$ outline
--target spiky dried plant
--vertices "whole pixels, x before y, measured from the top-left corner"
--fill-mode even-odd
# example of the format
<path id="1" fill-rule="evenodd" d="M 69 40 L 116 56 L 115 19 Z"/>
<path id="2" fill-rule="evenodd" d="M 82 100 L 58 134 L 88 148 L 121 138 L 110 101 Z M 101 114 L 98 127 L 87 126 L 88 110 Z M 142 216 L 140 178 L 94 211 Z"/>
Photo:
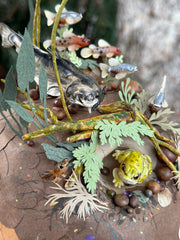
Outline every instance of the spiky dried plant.
<path id="1" fill-rule="evenodd" d="M 87 215 L 89 216 L 96 211 L 101 211 L 104 209 L 108 209 L 106 206 L 107 204 L 101 201 L 90 193 L 88 193 L 85 187 L 77 177 L 74 172 L 74 179 L 70 178 L 68 181 L 74 182 L 74 185 L 70 188 L 66 190 L 62 187 L 59 184 L 55 183 L 57 187 L 51 187 L 51 188 L 62 192 L 58 193 L 57 193 L 49 195 L 49 200 L 44 204 L 47 205 L 48 203 L 53 204 L 57 201 L 64 198 L 70 198 L 66 203 L 64 208 L 60 211 L 60 214 L 66 219 L 66 223 L 68 223 L 68 219 L 72 214 L 76 207 L 78 208 L 77 213 L 78 217 L 81 218 L 85 219 Z"/>

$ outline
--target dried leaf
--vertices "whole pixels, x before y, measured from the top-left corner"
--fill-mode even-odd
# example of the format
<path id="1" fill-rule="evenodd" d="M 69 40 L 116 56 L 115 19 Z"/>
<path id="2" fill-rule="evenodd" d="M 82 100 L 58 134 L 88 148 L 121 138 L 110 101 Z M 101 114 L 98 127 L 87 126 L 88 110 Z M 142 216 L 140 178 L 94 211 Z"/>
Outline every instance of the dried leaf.
<path id="1" fill-rule="evenodd" d="M 140 112 L 144 114 L 144 113 L 148 106 L 149 100 L 152 96 L 150 92 L 149 91 L 145 91 L 143 88 L 142 92 L 141 92 L 137 94 L 138 98 L 138 99 L 135 103 L 136 107 L 140 110 Z"/>
<path id="2" fill-rule="evenodd" d="M 74 173 L 74 178 L 69 179 L 68 181 L 73 181 L 74 183 L 73 187 L 67 190 L 63 189 L 59 184 L 55 183 L 58 187 L 52 187 L 52 189 L 54 189 L 58 191 L 60 191 L 60 193 L 56 193 L 49 196 L 50 199 L 45 204 L 46 206 L 49 202 L 51 205 L 55 202 L 65 198 L 71 198 L 66 203 L 65 207 L 60 211 L 60 214 L 66 219 L 66 223 L 68 223 L 68 220 L 74 211 L 78 211 L 77 212 L 79 218 L 83 218 L 85 221 L 85 217 L 96 211 L 101 211 L 109 208 L 105 207 L 107 204 L 101 201 L 89 193 L 88 193 L 86 189 L 82 184 L 81 182 Z"/>

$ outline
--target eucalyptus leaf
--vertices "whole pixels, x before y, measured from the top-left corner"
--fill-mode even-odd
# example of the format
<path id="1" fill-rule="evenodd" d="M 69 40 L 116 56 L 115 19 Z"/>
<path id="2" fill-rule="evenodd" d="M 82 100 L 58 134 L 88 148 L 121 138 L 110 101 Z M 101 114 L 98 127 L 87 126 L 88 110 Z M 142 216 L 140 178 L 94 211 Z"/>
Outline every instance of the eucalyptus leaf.
<path id="1" fill-rule="evenodd" d="M 32 43 L 31 38 L 26 28 L 23 40 L 21 45 L 20 50 L 18 55 L 16 69 L 17 67 L 18 84 L 19 88 L 23 91 L 24 91 L 29 88 L 29 83 L 34 81 L 35 71 L 36 63 L 35 65 L 35 60 L 34 51 Z"/>
<path id="2" fill-rule="evenodd" d="M 41 63 L 40 67 L 39 78 L 39 85 L 40 99 L 42 103 L 45 98 L 46 100 L 47 90 L 47 76 L 44 68 Z"/>
<path id="3" fill-rule="evenodd" d="M 29 122 L 34 122 L 34 121 L 31 115 L 27 113 L 25 109 L 21 107 L 18 103 L 10 100 L 6 100 L 6 101 L 9 105 L 24 121 Z"/>
<path id="4" fill-rule="evenodd" d="M 69 151 L 63 148 L 54 147 L 48 144 L 41 144 L 43 147 L 45 151 L 46 155 L 48 159 L 53 160 L 57 162 L 59 162 L 66 158 L 69 160 L 70 160 L 74 157 L 73 156 L 72 152 Z"/>
<path id="5" fill-rule="evenodd" d="M 9 109 L 9 106 L 4 99 L 3 96 L 1 89 L 0 90 L 0 108 L 3 112 L 3 110 L 7 111 L 5 110 Z"/>
<path id="6" fill-rule="evenodd" d="M 30 17 L 28 25 L 28 31 L 30 35 L 31 37 L 33 32 L 33 28 L 34 14 L 34 8 L 33 1 L 32 0 L 28 0 L 28 4 Z"/>
<path id="7" fill-rule="evenodd" d="M 3 98 L 6 100 L 10 100 L 14 101 L 16 97 L 17 93 L 17 87 L 16 82 L 13 75 L 13 67 L 11 67 L 7 75 L 6 76 L 5 81 L 6 79 L 5 86 L 3 93 Z"/>

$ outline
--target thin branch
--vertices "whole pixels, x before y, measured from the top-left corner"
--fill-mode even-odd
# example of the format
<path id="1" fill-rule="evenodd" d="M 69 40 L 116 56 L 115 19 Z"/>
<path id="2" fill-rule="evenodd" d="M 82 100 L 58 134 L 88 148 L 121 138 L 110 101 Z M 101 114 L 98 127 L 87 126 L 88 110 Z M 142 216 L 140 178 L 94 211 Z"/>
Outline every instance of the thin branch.
<path id="1" fill-rule="evenodd" d="M 62 104 L 67 116 L 70 122 L 72 119 L 69 113 L 65 100 L 64 96 L 60 79 L 57 66 L 56 57 L 55 49 L 56 47 L 56 33 L 58 26 L 60 17 L 63 9 L 68 1 L 69 0 L 63 0 L 60 6 L 58 11 L 54 22 L 52 31 L 51 36 L 51 43 L 52 57 L 54 69 L 56 77 L 62 101 Z"/>

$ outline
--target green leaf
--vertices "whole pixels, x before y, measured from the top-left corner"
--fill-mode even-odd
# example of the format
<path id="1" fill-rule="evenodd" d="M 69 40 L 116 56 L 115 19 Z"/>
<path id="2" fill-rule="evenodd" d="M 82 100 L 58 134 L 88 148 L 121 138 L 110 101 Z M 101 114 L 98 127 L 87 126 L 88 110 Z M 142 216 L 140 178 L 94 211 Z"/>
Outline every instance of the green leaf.
<path id="1" fill-rule="evenodd" d="M 59 162 L 66 158 L 69 160 L 70 160 L 74 157 L 73 156 L 72 152 L 69 151 L 63 148 L 54 147 L 48 144 L 41 144 L 43 147 L 45 151 L 46 155 L 48 159 L 53 160 L 57 162 Z"/>
<path id="2" fill-rule="evenodd" d="M 130 82 L 130 78 L 128 78 L 126 79 L 126 83 L 125 85 L 123 80 L 121 83 L 121 89 L 123 90 L 119 91 L 119 94 L 120 100 L 131 104 L 135 104 L 137 100 L 135 99 L 133 99 L 133 97 L 135 93 L 135 92 L 136 91 L 132 90 L 131 93 L 127 93 L 131 90 L 131 88 L 132 87 L 128 86 Z"/>
<path id="3" fill-rule="evenodd" d="M 152 137 L 154 133 L 150 128 L 144 125 L 137 121 L 132 122 L 127 124 L 126 121 L 123 121 L 116 125 L 113 121 L 102 120 L 98 121 L 96 127 L 95 125 L 95 129 L 99 129 L 100 130 L 99 135 L 101 143 L 103 146 L 108 141 L 112 148 L 116 143 L 119 147 L 120 146 L 123 140 L 122 137 L 130 137 L 135 141 L 136 141 L 138 145 L 143 145 L 144 143 L 141 138 L 140 135 L 140 133 L 143 137 L 145 135 L 151 137 Z"/>
<path id="4" fill-rule="evenodd" d="M 18 56 L 17 61 L 17 66 L 16 64 L 18 79 L 18 85 L 22 91 L 25 91 L 28 87 L 29 89 L 29 83 L 34 81 L 35 71 L 36 64 L 35 63 L 34 51 L 32 43 L 31 38 L 27 30 L 25 29 L 24 39 L 23 39 Z"/>
<path id="5" fill-rule="evenodd" d="M 89 147 L 87 144 L 83 144 L 79 147 L 73 151 L 73 156 L 77 159 L 73 162 L 75 169 L 78 165 L 79 167 L 82 163 L 84 166 L 84 171 L 83 173 L 84 181 L 87 185 L 86 186 L 89 192 L 90 191 L 93 195 L 96 188 L 96 184 L 99 179 L 100 171 L 100 170 L 103 166 L 102 160 L 100 156 L 97 154 L 95 152 L 97 146 L 99 141 L 98 140 L 98 133 L 93 133 L 91 137 L 91 141 Z"/>
<path id="6" fill-rule="evenodd" d="M 33 28 L 34 14 L 34 8 L 33 1 L 32 0 L 28 0 L 28 4 L 30 17 L 28 25 L 28 31 L 30 35 L 31 37 L 33 32 Z"/>
<path id="7" fill-rule="evenodd" d="M 5 87 L 3 93 L 3 98 L 6 100 L 10 100 L 14 101 L 16 97 L 17 93 L 17 87 L 16 82 L 13 75 L 13 67 L 11 67 L 5 79 L 6 80 L 5 85 Z"/>
<path id="8" fill-rule="evenodd" d="M 31 115 L 27 113 L 25 109 L 21 107 L 18 103 L 10 100 L 5 101 L 9 104 L 9 105 L 22 119 L 27 122 L 34 122 L 34 121 Z"/>
<path id="9" fill-rule="evenodd" d="M 47 76 L 44 68 L 41 63 L 40 67 L 39 78 L 39 84 L 40 100 L 42 102 L 46 99 L 47 91 Z"/>

